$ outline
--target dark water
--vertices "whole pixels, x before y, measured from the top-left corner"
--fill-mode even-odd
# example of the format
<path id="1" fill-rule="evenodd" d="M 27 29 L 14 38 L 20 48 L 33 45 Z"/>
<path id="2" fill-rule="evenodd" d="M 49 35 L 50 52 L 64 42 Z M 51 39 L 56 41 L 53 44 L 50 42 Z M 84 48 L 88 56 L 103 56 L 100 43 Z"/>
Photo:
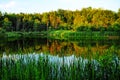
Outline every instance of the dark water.
<path id="1" fill-rule="evenodd" d="M 22 54 L 31 53 L 45 53 L 53 55 L 57 55 L 62 56 L 67 55 L 71 55 L 73 54 L 77 56 L 82 55 L 87 56 L 89 53 L 89 55 L 92 54 L 92 55 L 97 53 L 101 54 L 105 52 L 104 51 L 108 49 L 112 49 L 116 51 L 118 52 L 116 53 L 120 53 L 120 42 L 118 41 L 90 41 L 88 40 L 84 41 L 86 40 L 80 41 L 68 41 L 54 40 L 44 39 L 38 38 L 40 39 L 26 39 L 10 40 L 6 40 L 8 39 L 2 40 L 0 42 L 0 55 L 4 54 L 2 53 L 11 54 L 15 54 L 24 53 Z"/>

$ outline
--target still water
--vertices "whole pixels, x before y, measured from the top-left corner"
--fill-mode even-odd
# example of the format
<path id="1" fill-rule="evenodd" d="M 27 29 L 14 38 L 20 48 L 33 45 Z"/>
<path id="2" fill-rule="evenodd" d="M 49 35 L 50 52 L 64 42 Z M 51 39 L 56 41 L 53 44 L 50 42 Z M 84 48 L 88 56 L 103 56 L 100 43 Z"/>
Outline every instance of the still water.
<path id="1" fill-rule="evenodd" d="M 4 39 L 6 40 L 1 40 L 0 43 L 0 54 L 2 57 L 3 53 L 4 53 L 8 55 L 9 54 L 16 54 L 23 53 L 21 54 L 37 53 L 44 53 L 52 55 L 63 56 L 67 56 L 74 55 L 79 56 L 83 55 L 84 57 L 88 55 L 90 55 L 90 56 L 97 53 L 101 54 L 105 52 L 104 51 L 108 49 L 112 49 L 119 54 L 120 54 L 120 42 L 118 41 L 92 41 L 88 40 L 90 41 L 85 40 L 81 41 L 72 41 L 56 40 L 44 39 L 41 38 L 37 39 L 24 39 L 12 40 Z"/>

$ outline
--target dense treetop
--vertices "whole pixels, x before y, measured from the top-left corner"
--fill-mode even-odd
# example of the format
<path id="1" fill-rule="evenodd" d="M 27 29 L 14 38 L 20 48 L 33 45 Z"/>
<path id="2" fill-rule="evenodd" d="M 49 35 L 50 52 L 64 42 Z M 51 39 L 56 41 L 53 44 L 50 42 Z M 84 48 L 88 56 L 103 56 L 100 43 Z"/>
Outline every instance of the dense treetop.
<path id="1" fill-rule="evenodd" d="M 98 9 L 93 8 L 89 7 L 88 8 L 84 8 L 81 10 L 72 11 L 68 10 L 59 9 L 56 11 L 46 12 L 41 14 L 39 13 L 30 14 L 26 13 L 21 13 L 17 14 L 13 13 L 4 13 L 0 12 L 0 30 L 11 31 L 40 31 L 48 29 L 50 30 L 54 29 L 58 29 L 75 30 L 73 31 L 79 30 L 77 31 L 84 30 L 110 30 L 119 31 L 120 29 L 120 10 L 119 8 L 118 12 L 114 12 L 110 10 Z"/>

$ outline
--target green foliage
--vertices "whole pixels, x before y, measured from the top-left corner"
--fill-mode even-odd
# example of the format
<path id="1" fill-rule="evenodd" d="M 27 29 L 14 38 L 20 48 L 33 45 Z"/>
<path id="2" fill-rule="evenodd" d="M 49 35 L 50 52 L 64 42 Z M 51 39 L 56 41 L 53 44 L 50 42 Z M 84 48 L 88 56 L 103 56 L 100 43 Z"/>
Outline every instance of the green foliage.
<path id="1" fill-rule="evenodd" d="M 57 11 L 52 11 L 40 14 L 41 13 L 29 14 L 22 13 L 16 14 L 12 13 L 4 13 L 4 14 L 0 12 L 0 27 L 8 31 L 38 31 L 52 29 L 73 30 L 94 30 L 92 31 L 97 30 L 102 31 L 107 30 L 111 30 L 120 31 L 119 27 L 120 19 L 120 11 L 116 12 L 118 13 L 109 10 L 99 9 L 101 8 L 96 9 L 89 7 L 87 8 L 83 8 L 82 10 L 78 10 L 74 11 L 58 9 Z M 82 29 L 81 29 L 79 28 L 83 26 L 86 28 Z M 113 29 L 108 28 L 111 26 Z"/>
<path id="2" fill-rule="evenodd" d="M 80 57 L 73 56 L 73 60 L 69 61 L 66 64 L 65 61 L 67 57 L 57 57 L 49 55 L 33 54 L 24 54 L 26 55 L 19 54 L 8 56 L 6 57 L 8 58 L 0 58 L 0 62 L 2 62 L 0 66 L 3 69 L 0 69 L 0 74 L 1 72 L 0 79 L 5 80 L 24 80 L 61 80 L 92 80 L 104 80 L 102 79 L 111 80 L 119 80 L 120 68 L 120 63 L 119 56 L 118 58 L 115 54 L 111 53 L 110 49 L 106 50 L 103 55 L 98 55 L 100 56 L 91 59 L 87 59 Z M 55 58 L 54 61 L 49 61 L 54 58 Z M 62 59 L 63 60 L 63 64 L 61 60 L 58 59 Z"/>
<path id="3" fill-rule="evenodd" d="M 11 21 L 10 22 L 8 18 L 4 18 L 3 23 L 2 27 L 3 25 L 3 29 L 5 29 L 7 31 L 11 31 L 12 26 L 12 22 Z"/>
<path id="4" fill-rule="evenodd" d="M 119 39 L 119 32 L 105 31 L 92 31 L 88 29 L 90 28 L 87 29 L 86 27 L 85 29 L 83 25 L 81 28 L 80 26 L 77 30 L 79 31 L 64 30 L 60 30 L 50 31 L 48 33 L 48 37 L 54 39 L 69 40 L 73 39 L 76 40 L 107 40 L 111 39 L 116 40 L 114 39 Z"/>
<path id="5" fill-rule="evenodd" d="M 37 19 L 35 19 L 33 27 L 34 31 L 38 31 L 40 26 L 40 21 Z"/>
<path id="6" fill-rule="evenodd" d="M 113 30 L 116 31 L 120 31 L 120 24 L 118 23 L 114 23 L 113 26 Z"/>
<path id="7" fill-rule="evenodd" d="M 47 36 L 47 32 L 43 31 L 41 32 L 7 32 L 1 33 L 0 31 L 0 35 L 2 35 L 2 36 L 7 38 L 8 39 L 15 40 L 21 38 L 46 38 Z"/>

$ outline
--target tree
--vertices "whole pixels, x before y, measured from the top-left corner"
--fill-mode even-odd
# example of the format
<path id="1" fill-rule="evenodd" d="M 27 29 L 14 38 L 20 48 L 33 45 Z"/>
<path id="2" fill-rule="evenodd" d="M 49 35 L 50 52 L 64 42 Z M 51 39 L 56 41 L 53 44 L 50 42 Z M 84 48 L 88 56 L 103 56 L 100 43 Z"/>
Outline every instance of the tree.
<path id="1" fill-rule="evenodd" d="M 120 7 L 117 14 L 120 19 Z"/>
<path id="2" fill-rule="evenodd" d="M 47 27 L 47 29 L 48 29 L 50 21 L 49 18 L 49 14 L 47 13 L 43 13 L 42 20 L 41 20 L 43 25 L 44 23 Z"/>
<path id="3" fill-rule="evenodd" d="M 17 15 L 16 26 L 16 31 L 19 31 L 20 29 L 21 19 L 20 15 Z"/>
<path id="4" fill-rule="evenodd" d="M 2 27 L 3 25 L 3 29 L 5 29 L 7 31 L 11 31 L 12 29 L 11 30 L 12 26 L 12 22 L 11 21 L 10 22 L 8 18 L 4 18 L 3 23 Z"/>
<path id="5" fill-rule="evenodd" d="M 39 30 L 40 24 L 40 22 L 37 18 L 36 20 L 35 18 L 33 27 L 34 31 L 35 31 Z"/>
<path id="6" fill-rule="evenodd" d="M 1 26 L 2 23 L 2 13 L 0 11 L 0 28 L 2 25 Z"/>
<path id="7" fill-rule="evenodd" d="M 74 20 L 74 29 L 75 31 L 78 27 L 82 26 L 86 26 L 87 22 L 88 23 L 86 18 L 84 17 L 86 16 L 76 15 L 75 19 Z"/>
<path id="8" fill-rule="evenodd" d="M 38 28 L 40 32 L 40 28 L 44 30 L 49 29 L 47 28 L 60 29 L 66 29 L 77 30 L 77 27 L 79 31 L 80 30 L 83 29 L 78 27 L 84 26 L 85 26 L 85 29 L 98 30 L 103 29 L 112 30 L 113 27 L 114 28 L 119 29 L 120 17 L 120 8 L 116 14 L 115 12 L 108 10 L 101 9 L 99 8 L 97 9 L 89 7 L 87 8 L 83 8 L 82 10 L 78 10 L 74 11 L 58 9 L 57 11 L 53 11 L 40 14 L 41 13 L 30 14 L 22 13 L 18 14 L 12 13 L 1 13 L 0 11 L 0 27 L 3 26 L 4 26 L 4 29 L 14 31 L 37 31 Z M 112 25 L 112 28 L 109 28 L 111 27 Z M 8 27 L 9 25 L 9 29 Z M 8 19 L 5 19 L 6 18 Z M 102 27 L 104 28 L 101 28 Z"/>

